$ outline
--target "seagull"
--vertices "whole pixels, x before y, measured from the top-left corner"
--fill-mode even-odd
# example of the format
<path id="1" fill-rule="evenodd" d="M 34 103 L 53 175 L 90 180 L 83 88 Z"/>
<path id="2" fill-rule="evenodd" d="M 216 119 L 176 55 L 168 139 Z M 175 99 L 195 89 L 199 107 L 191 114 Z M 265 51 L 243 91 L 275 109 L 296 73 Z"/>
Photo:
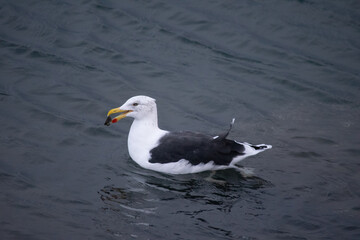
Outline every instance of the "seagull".
<path id="1" fill-rule="evenodd" d="M 131 158 L 142 167 L 148 169 L 168 174 L 186 174 L 227 169 L 231 168 L 236 169 L 240 169 L 235 165 L 247 157 L 250 157 L 273 147 L 265 144 L 253 145 L 245 142 L 241 143 L 234 140 L 227 139 L 235 120 L 233 119 L 227 132 L 215 136 L 189 131 L 182 131 L 174 132 L 163 130 L 158 127 L 158 118 L 156 100 L 147 96 L 134 96 L 127 100 L 122 106 L 110 110 L 104 125 L 110 126 L 110 124 L 115 123 L 126 117 L 134 118 L 128 137 L 128 151 Z M 121 113 L 113 118 L 110 116 L 117 113 Z"/>

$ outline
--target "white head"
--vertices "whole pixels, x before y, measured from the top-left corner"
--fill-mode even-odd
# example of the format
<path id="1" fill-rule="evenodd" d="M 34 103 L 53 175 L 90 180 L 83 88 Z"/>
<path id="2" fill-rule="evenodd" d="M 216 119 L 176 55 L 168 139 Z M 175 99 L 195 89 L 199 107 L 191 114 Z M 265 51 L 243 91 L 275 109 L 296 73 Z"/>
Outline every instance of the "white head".
<path id="1" fill-rule="evenodd" d="M 156 106 L 155 99 L 152 98 L 147 96 L 134 96 L 126 101 L 123 105 L 118 108 L 111 109 L 107 114 L 108 118 L 106 120 L 105 125 L 110 125 L 110 122 L 114 123 L 123 118 L 127 117 L 131 117 L 137 120 L 146 119 L 144 118 L 151 117 L 156 117 L 157 119 L 157 110 Z M 123 113 L 113 119 L 111 119 L 110 115 L 116 113 Z"/>

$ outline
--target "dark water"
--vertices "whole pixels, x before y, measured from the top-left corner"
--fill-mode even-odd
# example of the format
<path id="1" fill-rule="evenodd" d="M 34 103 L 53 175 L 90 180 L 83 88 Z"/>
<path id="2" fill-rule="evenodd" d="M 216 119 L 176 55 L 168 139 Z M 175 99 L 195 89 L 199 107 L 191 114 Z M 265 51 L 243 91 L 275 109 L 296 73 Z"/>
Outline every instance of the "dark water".
<path id="1" fill-rule="evenodd" d="M 0 239 L 295 239 L 360 239 L 360 4 L 359 0 L 331 1 L 326 0 L 210 1 L 1 1 L 0 6 L 0 154 Z M 161 128 L 171 130 L 196 130 L 215 134 L 226 129 L 232 117 L 238 118 L 230 138 L 255 143 L 273 144 L 273 149 L 244 161 L 243 165 L 255 169 L 255 178 L 244 179 L 234 170 L 218 171 L 214 177 L 227 183 L 218 184 L 204 180 L 210 173 L 176 176 L 171 176 L 142 169 L 129 158 L 126 147 L 130 118 L 109 127 L 103 126 L 107 111 L 122 104 L 127 98 L 141 94 L 157 98 Z"/>

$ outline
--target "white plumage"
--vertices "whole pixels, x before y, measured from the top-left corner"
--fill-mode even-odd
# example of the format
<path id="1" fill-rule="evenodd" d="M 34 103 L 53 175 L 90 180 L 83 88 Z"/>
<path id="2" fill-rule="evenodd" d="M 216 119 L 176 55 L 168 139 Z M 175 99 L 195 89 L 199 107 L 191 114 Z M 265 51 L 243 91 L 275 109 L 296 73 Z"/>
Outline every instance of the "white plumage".
<path id="1" fill-rule="evenodd" d="M 158 126 L 158 122 L 157 107 L 154 99 L 146 96 L 135 96 L 126 101 L 121 107 L 110 110 L 105 125 L 109 125 L 125 117 L 132 117 L 134 120 L 131 126 L 128 138 L 128 148 L 130 156 L 134 161 L 144 168 L 165 173 L 174 174 L 180 174 L 195 173 L 210 170 L 219 170 L 229 168 L 237 168 L 235 164 L 247 157 L 271 148 L 273 146 L 264 144 L 256 145 L 248 144 L 226 139 L 229 132 L 215 137 L 204 134 L 189 132 L 172 132 L 161 130 Z M 115 113 L 122 113 L 113 119 L 109 116 Z M 231 126 L 234 122 L 233 119 Z"/>

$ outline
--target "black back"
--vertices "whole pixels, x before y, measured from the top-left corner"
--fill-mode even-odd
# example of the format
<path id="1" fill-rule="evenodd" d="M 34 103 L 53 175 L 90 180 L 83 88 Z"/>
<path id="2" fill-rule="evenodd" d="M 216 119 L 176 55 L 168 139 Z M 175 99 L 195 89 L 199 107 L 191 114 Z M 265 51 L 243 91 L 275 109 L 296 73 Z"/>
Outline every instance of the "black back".
<path id="1" fill-rule="evenodd" d="M 229 165 L 233 158 L 237 156 L 242 155 L 245 149 L 243 145 L 231 140 L 225 138 L 227 134 L 217 137 L 219 138 L 214 139 L 210 136 L 198 133 L 190 132 L 171 132 L 162 137 L 158 146 L 150 151 L 151 156 L 150 163 L 165 163 L 176 162 L 182 159 L 186 159 L 193 165 L 197 165 L 201 163 L 205 164 L 212 161 L 217 165 Z"/>

